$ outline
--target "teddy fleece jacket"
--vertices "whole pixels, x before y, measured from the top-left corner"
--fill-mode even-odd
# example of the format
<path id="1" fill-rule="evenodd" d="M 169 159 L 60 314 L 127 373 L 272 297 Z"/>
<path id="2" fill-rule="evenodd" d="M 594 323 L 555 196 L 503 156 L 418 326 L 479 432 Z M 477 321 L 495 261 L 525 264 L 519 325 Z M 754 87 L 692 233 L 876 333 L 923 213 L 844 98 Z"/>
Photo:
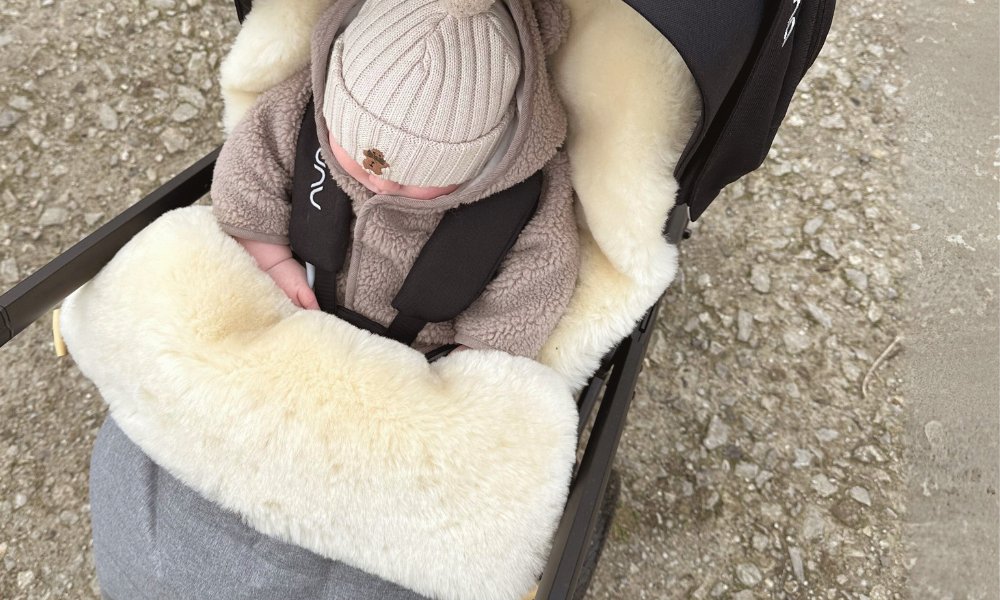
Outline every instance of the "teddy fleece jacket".
<path id="1" fill-rule="evenodd" d="M 546 68 L 547 56 L 557 49 L 568 29 L 568 17 L 560 2 L 508 0 L 507 4 L 519 33 L 523 55 L 523 73 L 515 98 L 517 113 L 506 147 L 501 147 L 482 173 L 450 194 L 427 201 L 373 194 L 341 169 L 330 151 L 328 128 L 322 113 L 329 57 L 338 32 L 353 7 L 364 0 L 336 1 L 321 17 L 312 35 L 310 66 L 262 94 L 232 132 L 218 158 L 211 190 L 213 211 L 222 229 L 234 237 L 287 245 L 297 135 L 310 95 L 315 98 L 315 119 L 323 158 L 336 182 L 351 197 L 354 216 L 348 257 L 338 280 L 338 302 L 386 326 L 397 313 L 390 305 L 420 250 L 448 209 L 484 198 L 515 185 L 542 169 L 544 182 L 536 214 L 521 233 L 494 280 L 470 307 L 451 322 L 427 324 L 413 345 L 420 351 L 454 342 L 478 349 L 495 349 L 534 359 L 566 308 L 575 286 L 579 262 L 579 247 L 568 159 L 560 149 L 566 134 L 566 115 Z"/>

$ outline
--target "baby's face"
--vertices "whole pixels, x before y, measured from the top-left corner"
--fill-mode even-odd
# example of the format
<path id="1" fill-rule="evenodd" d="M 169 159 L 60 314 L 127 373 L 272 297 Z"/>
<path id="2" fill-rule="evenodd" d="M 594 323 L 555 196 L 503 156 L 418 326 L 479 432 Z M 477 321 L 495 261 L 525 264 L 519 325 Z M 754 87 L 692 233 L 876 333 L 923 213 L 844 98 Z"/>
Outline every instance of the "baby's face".
<path id="1" fill-rule="evenodd" d="M 348 154 L 337 142 L 331 134 L 329 140 L 332 152 L 339 165 L 343 168 L 345 172 L 358 181 L 368 189 L 377 194 L 396 196 L 402 196 L 415 199 L 429 200 L 452 192 L 459 187 L 459 184 L 443 187 L 431 187 L 404 185 L 379 177 L 369 172 Z"/>

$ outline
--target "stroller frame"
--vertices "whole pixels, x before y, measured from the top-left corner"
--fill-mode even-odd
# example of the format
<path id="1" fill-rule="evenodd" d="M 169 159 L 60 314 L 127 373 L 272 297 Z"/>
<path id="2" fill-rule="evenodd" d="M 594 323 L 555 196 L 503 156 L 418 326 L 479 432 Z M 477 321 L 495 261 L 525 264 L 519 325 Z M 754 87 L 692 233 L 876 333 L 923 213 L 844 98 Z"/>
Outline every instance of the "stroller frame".
<path id="1" fill-rule="evenodd" d="M 797 84 L 822 47 L 833 15 L 836 0 L 745 0 L 711 0 L 697 4 L 698 10 L 686 10 L 688 0 L 624 0 L 674 44 L 694 76 L 702 97 L 701 119 L 673 174 L 681 186 L 664 230 L 665 239 L 674 244 L 690 236 L 687 229 L 725 185 L 758 167 L 763 160 Z M 578 600 L 584 596 L 603 546 L 619 489 L 612 467 L 659 308 L 659 300 L 650 308 L 632 332 L 609 353 L 578 397 L 580 442 L 583 450 L 537 593 L 537 600 Z M 0 296 L 0 347 L 93 277 L 135 235 L 167 211 L 194 204 L 210 190 L 217 148 Z M 240 22 L 251 11 L 252 0 L 233 0 Z M 697 40 L 709 38 L 727 40 L 727 45 L 702 46 Z M 583 435 L 596 411 L 589 435 Z"/>

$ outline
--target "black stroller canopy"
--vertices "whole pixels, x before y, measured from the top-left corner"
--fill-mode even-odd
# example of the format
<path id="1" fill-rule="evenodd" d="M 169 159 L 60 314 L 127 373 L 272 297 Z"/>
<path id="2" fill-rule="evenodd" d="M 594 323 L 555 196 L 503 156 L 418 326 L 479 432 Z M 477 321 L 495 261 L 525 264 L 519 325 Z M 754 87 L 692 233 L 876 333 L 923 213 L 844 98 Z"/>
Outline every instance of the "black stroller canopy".
<path id="1" fill-rule="evenodd" d="M 698 218 L 723 187 L 759 167 L 765 158 L 797 85 L 816 57 L 828 33 L 835 5 L 835 0 L 624 0 L 663 34 L 677 50 L 689 68 L 701 94 L 703 115 L 674 172 L 681 185 L 678 203 L 688 204 L 692 220 Z"/>

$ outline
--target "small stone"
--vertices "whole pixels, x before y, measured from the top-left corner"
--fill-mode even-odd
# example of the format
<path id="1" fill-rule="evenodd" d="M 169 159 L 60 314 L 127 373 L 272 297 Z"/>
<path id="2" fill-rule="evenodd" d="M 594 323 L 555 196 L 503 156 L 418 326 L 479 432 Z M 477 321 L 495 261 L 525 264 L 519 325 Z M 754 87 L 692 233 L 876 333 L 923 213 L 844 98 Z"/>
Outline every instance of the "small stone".
<path id="1" fill-rule="evenodd" d="M 850 496 L 856 501 L 866 506 L 871 506 L 872 502 L 870 494 L 867 489 L 857 486 L 850 488 L 849 492 Z"/>
<path id="2" fill-rule="evenodd" d="M 172 112 L 171 117 L 175 122 L 186 122 L 194 118 L 198 115 L 198 109 L 187 103 L 182 103 Z"/>
<path id="3" fill-rule="evenodd" d="M 798 329 L 786 330 L 783 334 L 783 340 L 787 350 L 792 354 L 798 354 L 810 348 L 812 344 L 812 340 L 805 331 Z"/>
<path id="4" fill-rule="evenodd" d="M 148 0 L 149 6 L 156 9 L 165 10 L 171 10 L 175 8 L 175 0 Z"/>
<path id="5" fill-rule="evenodd" d="M 187 64 L 188 75 L 195 76 L 201 75 L 208 70 L 208 56 L 206 52 L 198 51 L 191 54 Z"/>
<path id="6" fill-rule="evenodd" d="M 887 458 L 880 448 L 872 444 L 867 444 L 855 448 L 851 455 L 857 461 L 868 464 L 873 463 L 882 463 L 886 462 Z"/>
<path id="7" fill-rule="evenodd" d="M 34 105 L 27 97 L 18 95 L 13 97 L 9 100 L 8 105 L 20 111 L 26 112 L 32 109 Z"/>
<path id="8" fill-rule="evenodd" d="M 805 468 L 811 465 L 813 454 L 807 450 L 800 448 L 794 448 L 795 460 L 792 466 L 795 468 Z"/>
<path id="9" fill-rule="evenodd" d="M 892 282 L 892 277 L 891 273 L 886 265 L 879 263 L 874 266 L 871 270 L 871 274 L 876 284 L 880 285 L 884 287 L 889 286 Z"/>
<path id="10" fill-rule="evenodd" d="M 811 236 L 815 234 L 820 228 L 824 223 L 823 217 L 814 217 L 806 222 L 803 228 L 804 233 Z"/>
<path id="11" fill-rule="evenodd" d="M 0 281 L 7 283 L 15 283 L 20 280 L 19 269 L 15 258 L 11 257 L 3 260 L 0 264 Z"/>
<path id="12" fill-rule="evenodd" d="M 814 320 L 825 328 L 830 329 L 833 324 L 833 320 L 831 316 L 818 306 L 812 303 L 807 302 L 805 305 L 807 312 Z"/>
<path id="13" fill-rule="evenodd" d="M 862 369 L 855 363 L 849 360 L 844 360 L 841 365 L 844 376 L 850 381 L 857 381 L 861 379 L 862 373 Z"/>
<path id="14" fill-rule="evenodd" d="M 106 104 L 100 104 L 97 108 L 97 115 L 99 123 L 104 130 L 117 130 L 119 126 L 119 120 L 118 115 L 113 108 Z"/>
<path id="15" fill-rule="evenodd" d="M 845 276 L 854 288 L 860 291 L 866 290 L 868 286 L 868 278 L 866 274 L 855 269 L 848 268 L 844 270 Z"/>
<path id="16" fill-rule="evenodd" d="M 821 428 L 815 432 L 815 435 L 818 440 L 825 443 L 833 441 L 839 437 L 839 432 L 835 430 L 827 428 Z"/>
<path id="17" fill-rule="evenodd" d="M 843 115 L 839 114 L 825 116 L 820 119 L 819 123 L 820 127 L 828 129 L 840 129 L 838 130 L 846 129 L 847 125 Z"/>
<path id="18" fill-rule="evenodd" d="M 892 595 L 887 588 L 881 585 L 876 585 L 872 587 L 870 596 L 871 600 L 890 600 L 892 597 Z"/>
<path id="19" fill-rule="evenodd" d="M 43 227 L 49 226 L 60 225 L 64 224 L 67 221 L 69 214 L 66 208 L 60 207 L 47 207 L 43 212 L 39 220 L 39 225 Z"/>
<path id="20" fill-rule="evenodd" d="M 832 507 L 831 512 L 836 519 L 841 523 L 846 526 L 856 529 L 863 527 L 866 523 L 866 519 L 861 508 L 857 502 L 844 498 L 839 501 Z"/>
<path id="21" fill-rule="evenodd" d="M 751 267 L 751 274 L 750 281 L 755 290 L 761 293 L 769 293 L 771 286 L 771 282 L 768 270 L 765 266 L 756 264 Z"/>
<path id="22" fill-rule="evenodd" d="M 712 450 L 723 446 L 728 440 L 730 428 L 716 415 L 711 418 L 706 436 L 703 441 L 703 444 L 707 449 Z"/>
<path id="23" fill-rule="evenodd" d="M 67 525 L 72 525 L 76 524 L 79 520 L 79 516 L 75 513 L 68 510 L 64 510 L 59 513 L 59 520 L 63 523 Z"/>
<path id="24" fill-rule="evenodd" d="M 8 129 L 20 120 L 22 114 L 16 111 L 10 110 L 0 111 L 0 129 Z"/>
<path id="25" fill-rule="evenodd" d="M 752 545 L 757 552 L 762 552 L 768 548 L 770 544 L 770 540 L 768 536 L 758 532 L 753 534 L 752 539 Z"/>
<path id="26" fill-rule="evenodd" d="M 884 313 L 880 306 L 873 302 L 868 306 L 867 316 L 868 320 L 873 323 L 880 321 Z"/>
<path id="27" fill-rule="evenodd" d="M 178 128 L 168 127 L 160 134 L 160 138 L 169 155 L 180 151 L 185 151 L 191 146 L 188 139 Z"/>
<path id="28" fill-rule="evenodd" d="M 720 598 L 728 591 L 729 587 L 725 582 L 720 581 L 713 586 L 710 592 L 711 597 L 716 598 Z"/>
<path id="29" fill-rule="evenodd" d="M 88 212 L 84 214 L 84 219 L 87 226 L 92 226 L 104 218 L 104 214 L 99 212 Z"/>
<path id="30" fill-rule="evenodd" d="M 788 550 L 789 556 L 792 566 L 793 574 L 800 583 L 805 583 L 804 571 L 802 557 L 802 552 L 800 548 L 792 546 Z"/>
<path id="31" fill-rule="evenodd" d="M 188 86 L 180 85 L 177 90 L 177 95 L 179 99 L 190 104 L 199 109 L 206 109 L 206 102 L 205 98 L 201 92 L 195 88 Z"/>
<path id="32" fill-rule="evenodd" d="M 8 544 L 5 542 L 0 542 L 0 560 L 2 560 L 5 556 L 8 549 Z"/>
<path id="33" fill-rule="evenodd" d="M 754 600 L 754 596 L 752 590 L 742 590 L 732 595 L 732 600 Z"/>
<path id="34" fill-rule="evenodd" d="M 839 259 L 840 255 L 836 245 L 831 238 L 824 237 L 820 239 L 819 246 L 820 250 L 829 256 L 835 259 Z"/>
<path id="35" fill-rule="evenodd" d="M 753 480 L 756 476 L 759 470 L 758 466 L 752 463 L 745 462 L 741 462 L 736 465 L 734 471 L 735 475 L 746 480 Z"/>
<path id="36" fill-rule="evenodd" d="M 941 422 L 934 420 L 927 422 L 924 427 L 925 436 L 933 449 L 938 449 L 944 446 L 945 442 L 945 430 L 944 426 Z"/>
<path id="37" fill-rule="evenodd" d="M 35 573 L 30 570 L 19 572 L 16 578 L 18 589 L 24 589 L 31 585 L 35 578 Z"/>
<path id="38" fill-rule="evenodd" d="M 13 508 L 16 510 L 21 508 L 26 505 L 27 501 L 27 496 L 22 493 L 17 493 L 14 497 Z"/>
<path id="39" fill-rule="evenodd" d="M 762 581 L 763 577 L 758 567 L 751 563 L 744 563 L 736 566 L 736 576 L 740 583 L 749 588 L 755 587 L 757 585 Z"/>
<path id="40" fill-rule="evenodd" d="M 838 491 L 838 487 L 830 481 L 830 479 L 824 474 L 818 474 L 812 478 L 812 487 L 820 496 L 825 498 L 833 495 Z"/>
<path id="41" fill-rule="evenodd" d="M 740 309 L 737 315 L 737 339 L 742 342 L 748 342 L 752 336 L 753 324 L 753 315 L 747 311 Z"/>
<path id="42" fill-rule="evenodd" d="M 818 507 L 810 507 L 806 509 L 802 525 L 802 535 L 807 540 L 811 540 L 816 539 L 824 535 L 826 529 L 827 521 Z"/>

